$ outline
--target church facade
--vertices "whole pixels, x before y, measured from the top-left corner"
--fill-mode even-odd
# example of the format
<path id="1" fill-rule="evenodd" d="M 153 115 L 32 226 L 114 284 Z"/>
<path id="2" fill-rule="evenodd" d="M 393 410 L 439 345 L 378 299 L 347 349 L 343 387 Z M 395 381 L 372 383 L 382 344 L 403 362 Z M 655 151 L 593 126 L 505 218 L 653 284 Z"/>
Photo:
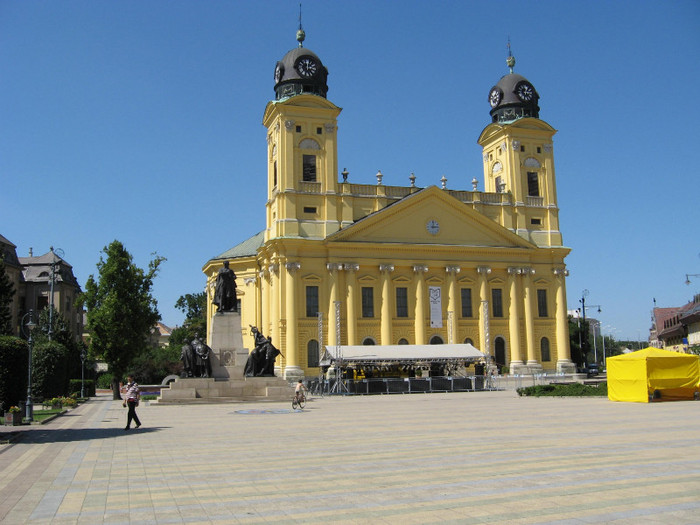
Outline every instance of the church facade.
<path id="1" fill-rule="evenodd" d="M 319 358 L 325 346 L 470 343 L 487 355 L 490 362 L 513 373 L 574 372 L 569 346 L 564 259 L 570 250 L 563 246 L 559 223 L 552 139 L 556 131 L 539 117 L 539 95 L 530 81 L 513 72 L 514 60 L 509 56 L 510 71 L 488 93 L 492 119 L 477 139 L 483 150 L 484 182 L 481 191 L 475 178 L 466 190 L 416 186 L 412 176 L 408 186 L 386 186 L 377 172 L 377 185 L 347 183 L 347 173 L 339 174 L 337 159 L 337 122 L 341 109 L 327 99 L 327 70 L 318 56 L 303 46 L 303 31 L 298 32 L 299 46 L 285 55 L 275 67 L 275 99 L 267 104 L 262 121 L 267 130 L 267 179 L 266 228 L 205 263 L 203 270 L 207 277 L 209 342 L 216 308 L 212 304 L 217 273 L 227 260 L 236 274 L 243 334 L 256 325 L 282 352 L 280 371 L 288 380 L 319 374 Z"/>

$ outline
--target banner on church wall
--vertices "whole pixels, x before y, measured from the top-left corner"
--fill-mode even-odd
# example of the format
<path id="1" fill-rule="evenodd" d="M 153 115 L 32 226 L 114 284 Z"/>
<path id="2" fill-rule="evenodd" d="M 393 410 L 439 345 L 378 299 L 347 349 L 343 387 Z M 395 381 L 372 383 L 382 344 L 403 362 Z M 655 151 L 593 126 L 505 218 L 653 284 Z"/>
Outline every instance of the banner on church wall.
<path id="1" fill-rule="evenodd" d="M 441 288 L 437 286 L 429 286 L 430 314 L 430 324 L 431 328 L 443 328 L 442 313 L 442 309 Z"/>

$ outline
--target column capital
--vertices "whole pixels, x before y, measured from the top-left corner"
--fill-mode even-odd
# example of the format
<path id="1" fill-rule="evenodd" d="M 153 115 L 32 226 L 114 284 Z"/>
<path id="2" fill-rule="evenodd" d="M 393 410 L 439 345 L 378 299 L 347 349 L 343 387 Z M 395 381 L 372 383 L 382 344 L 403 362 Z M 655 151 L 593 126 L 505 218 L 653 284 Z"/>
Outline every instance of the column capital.
<path id="1" fill-rule="evenodd" d="M 421 265 L 415 264 L 417 265 L 413 265 L 413 271 L 416 273 L 426 273 L 428 270 L 428 266 L 426 265 Z"/>
<path id="2" fill-rule="evenodd" d="M 446 266 L 445 271 L 449 274 L 456 274 L 460 273 L 461 269 L 460 266 Z"/>
<path id="3" fill-rule="evenodd" d="M 359 271 L 359 264 L 357 263 L 343 263 L 344 269 L 347 271 L 353 272 Z"/>
<path id="4" fill-rule="evenodd" d="M 492 270 L 491 269 L 489 266 L 480 266 L 478 267 L 477 268 L 477 273 L 479 274 L 486 275 L 490 274 Z"/>
<path id="5" fill-rule="evenodd" d="M 272 263 L 268 265 L 267 270 L 268 273 L 277 273 L 279 270 L 279 263 Z"/>
<path id="6" fill-rule="evenodd" d="M 335 271 L 339 271 L 343 270 L 344 267 L 342 263 L 327 263 L 327 270 L 331 272 Z"/>
<path id="7" fill-rule="evenodd" d="M 395 268 L 394 265 L 390 264 L 380 264 L 379 267 L 379 271 L 382 272 L 386 272 L 390 273 L 394 271 Z"/>
<path id="8" fill-rule="evenodd" d="M 284 264 L 286 269 L 289 273 L 293 273 L 297 271 L 301 268 L 301 264 L 298 262 L 288 262 Z"/>
<path id="9" fill-rule="evenodd" d="M 555 276 L 559 276 L 566 277 L 569 275 L 569 270 L 564 267 L 553 267 L 552 272 Z"/>
<path id="10" fill-rule="evenodd" d="M 256 282 L 256 278 L 254 277 L 246 277 L 244 280 L 244 284 L 247 286 Z"/>
<path id="11" fill-rule="evenodd" d="M 508 267 L 507 271 L 509 275 L 526 275 L 535 274 L 535 272 L 534 268 L 530 267 Z"/>

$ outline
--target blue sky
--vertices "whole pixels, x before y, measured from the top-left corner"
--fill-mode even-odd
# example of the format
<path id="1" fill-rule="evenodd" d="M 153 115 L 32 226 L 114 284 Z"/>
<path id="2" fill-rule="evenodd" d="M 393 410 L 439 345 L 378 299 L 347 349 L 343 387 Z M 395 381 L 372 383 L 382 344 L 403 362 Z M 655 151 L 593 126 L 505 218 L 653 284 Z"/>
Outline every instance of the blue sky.
<path id="1" fill-rule="evenodd" d="M 560 131 L 553 138 L 561 225 L 568 256 L 568 308 L 577 308 L 583 289 L 589 290 L 587 304 L 602 306 L 601 314 L 589 309 L 617 339 L 646 339 L 654 297 L 658 306 L 681 306 L 700 291 L 700 278 L 685 286 L 685 273 L 700 273 L 700 262 L 697 94 L 700 83 L 700 1 L 487 2 L 351 1 L 305 0 L 302 8 L 307 47 L 320 56 L 329 71 L 329 99 L 344 109 L 339 118 L 339 166 L 349 170 L 351 183 L 377 183 L 374 174 L 381 168 L 386 185 L 406 185 L 412 171 L 419 186 L 437 185 L 444 174 L 451 189 L 470 189 L 473 176 L 483 185 L 483 167 L 477 137 L 490 120 L 487 93 L 505 73 L 506 42 L 510 36 L 517 72 L 532 81 L 540 95 L 540 117 Z M 16 244 L 19 256 L 46 253 L 51 245 L 63 250 L 82 286 L 95 271 L 101 249 L 117 238 L 144 268 L 154 252 L 167 258 L 153 290 L 166 325 L 180 324 L 184 316 L 173 307 L 179 295 L 204 290 L 203 263 L 263 229 L 266 192 L 265 130 L 261 123 L 265 104 L 273 98 L 275 62 L 296 45 L 299 1 L 81 1 L 27 2 L 0 0 L 0 233 Z"/>

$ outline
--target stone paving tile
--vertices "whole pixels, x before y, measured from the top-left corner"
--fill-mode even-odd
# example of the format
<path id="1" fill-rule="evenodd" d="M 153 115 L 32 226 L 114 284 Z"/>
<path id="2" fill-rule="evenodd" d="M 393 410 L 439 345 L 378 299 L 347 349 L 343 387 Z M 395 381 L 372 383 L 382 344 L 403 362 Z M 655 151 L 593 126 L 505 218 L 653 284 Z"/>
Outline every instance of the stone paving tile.
<path id="1" fill-rule="evenodd" d="M 313 398 L 302 412 L 291 412 L 286 403 L 169 406 L 145 405 L 138 409 L 144 427 L 124 433 L 125 411 L 119 402 L 100 397 L 43 427 L 22 428 L 23 438 L 9 446 L 0 444 L 0 523 L 385 523 L 405 525 L 416 523 L 559 523 L 568 524 L 601 523 L 700 523 L 700 485 L 699 402 L 644 404 L 612 403 L 604 399 L 522 399 L 512 392 L 483 393 Z M 241 409 L 268 413 L 242 414 Z"/>

